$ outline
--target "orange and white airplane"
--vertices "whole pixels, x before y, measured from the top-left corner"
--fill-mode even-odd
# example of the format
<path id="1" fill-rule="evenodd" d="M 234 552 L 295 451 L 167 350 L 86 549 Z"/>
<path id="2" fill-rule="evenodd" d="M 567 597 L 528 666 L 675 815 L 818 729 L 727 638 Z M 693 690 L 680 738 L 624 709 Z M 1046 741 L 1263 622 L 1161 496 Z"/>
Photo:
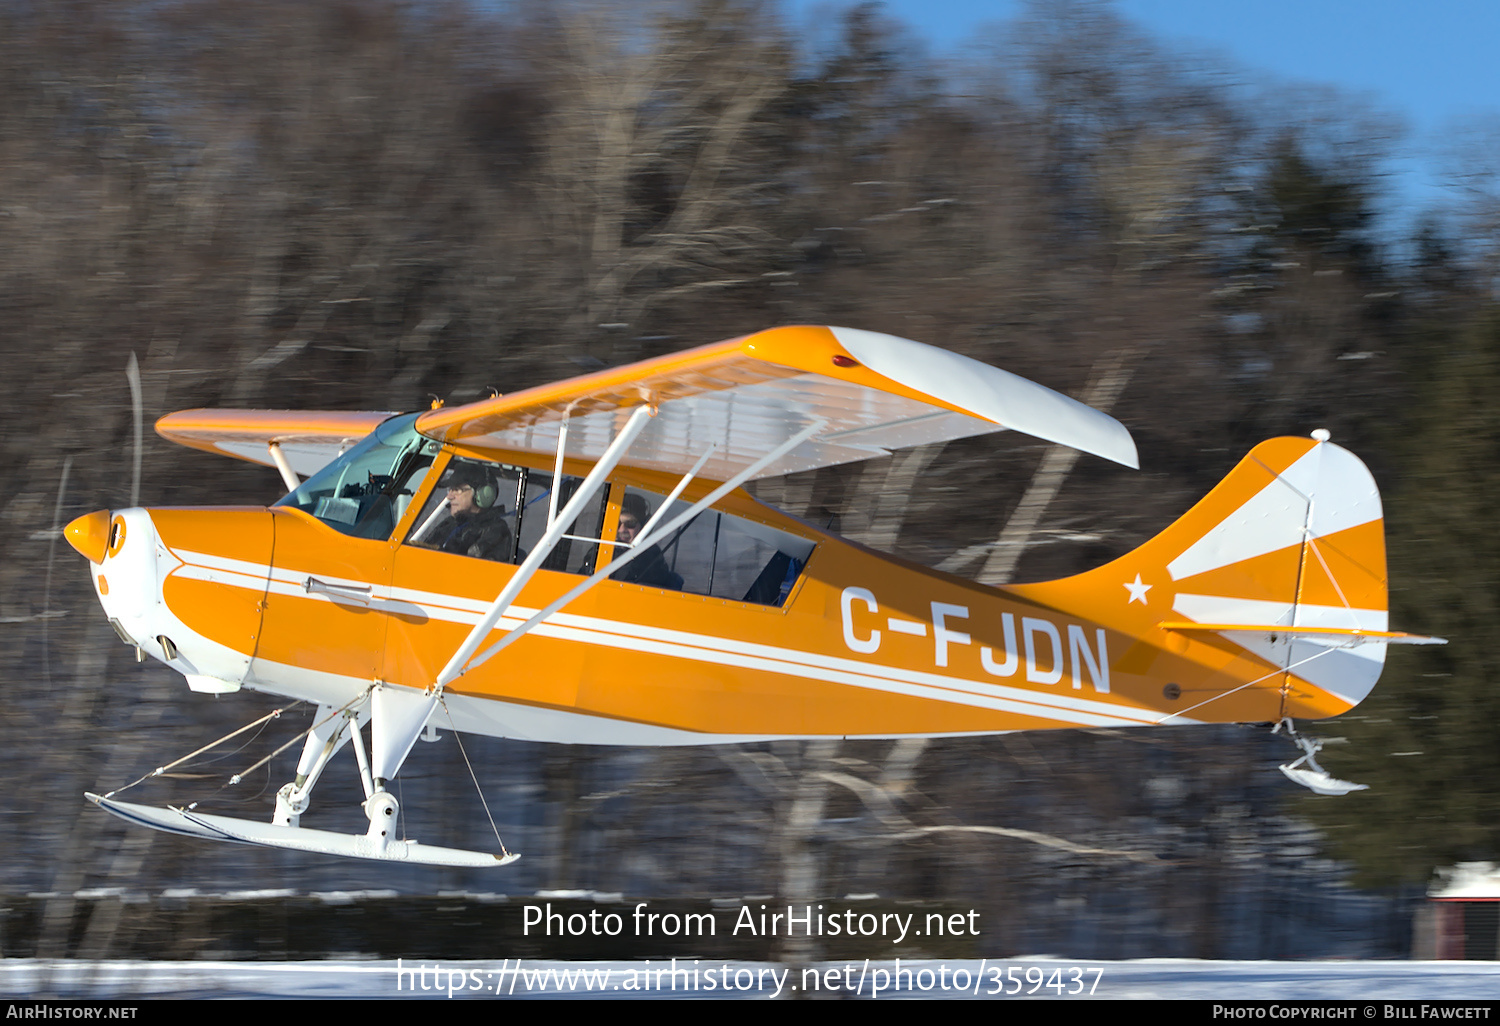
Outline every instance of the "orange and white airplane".
<path id="1" fill-rule="evenodd" d="M 397 803 L 386 787 L 430 725 L 506 739 L 613 745 L 690 745 L 782 739 L 936 737 L 1044 729 L 1320 719 L 1352 709 L 1377 683 L 1388 643 L 1439 641 L 1388 631 L 1382 503 L 1366 466 L 1323 433 L 1260 443 L 1210 494 L 1153 540 L 1105 566 L 1065 580 L 991 588 L 866 549 L 753 500 L 740 486 L 751 480 L 877 457 L 894 449 L 1012 429 L 1137 468 L 1135 443 L 1115 419 L 1016 375 L 940 349 L 868 330 L 788 326 L 470 404 L 412 414 L 193 410 L 162 417 L 158 433 L 181 444 L 278 467 L 290 493 L 270 507 L 132 509 L 89 513 L 66 527 L 66 538 L 89 560 L 100 601 L 121 639 L 183 673 L 195 692 L 267 691 L 318 705 L 294 780 L 281 789 L 271 824 L 90 797 L 117 816 L 174 833 L 343 855 L 450 865 L 498 865 L 514 857 L 421 845 L 392 836 Z M 332 754 L 350 740 L 364 780 L 368 833 L 349 836 L 300 826 L 313 787 Z M 1354 788 L 1321 772 L 1309 741 L 1287 774 L 1327 793 Z"/>

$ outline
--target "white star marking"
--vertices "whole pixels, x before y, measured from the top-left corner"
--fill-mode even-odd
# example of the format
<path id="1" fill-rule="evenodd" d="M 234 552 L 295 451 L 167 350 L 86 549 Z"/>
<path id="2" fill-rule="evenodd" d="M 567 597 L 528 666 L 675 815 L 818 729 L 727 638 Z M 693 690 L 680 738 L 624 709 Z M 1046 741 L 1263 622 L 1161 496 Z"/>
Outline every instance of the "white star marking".
<path id="1" fill-rule="evenodd" d="M 1139 573 L 1136 573 L 1134 582 L 1122 584 L 1130 594 L 1127 604 L 1139 601 L 1143 604 L 1148 604 L 1146 594 L 1154 585 L 1143 584 Z"/>

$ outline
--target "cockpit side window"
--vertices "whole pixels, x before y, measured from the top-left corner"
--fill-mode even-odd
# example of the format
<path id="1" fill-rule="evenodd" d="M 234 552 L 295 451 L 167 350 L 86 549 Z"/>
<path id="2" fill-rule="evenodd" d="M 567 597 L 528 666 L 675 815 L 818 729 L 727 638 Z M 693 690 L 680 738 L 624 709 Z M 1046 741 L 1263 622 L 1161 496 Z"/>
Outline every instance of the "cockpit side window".
<path id="1" fill-rule="evenodd" d="M 458 457 L 451 459 L 405 541 L 410 545 L 516 565 L 523 561 L 545 533 L 552 502 L 552 474 L 542 471 Z M 542 569 L 579 574 L 593 573 L 606 498 L 603 492 L 574 521 L 542 565 Z M 556 506 L 560 513 L 580 485 L 583 479 L 564 475 Z"/>
<path id="2" fill-rule="evenodd" d="M 440 443 L 424 438 L 413 428 L 418 413 L 388 419 L 347 452 L 309 478 L 275 505 L 303 510 L 344 535 L 381 540 L 390 537 L 440 449 Z"/>
<path id="3" fill-rule="evenodd" d="M 658 519 L 646 551 L 612 575 L 614 580 L 762 605 L 782 606 L 816 545 L 810 541 L 747 519 L 712 509 L 702 512 L 689 523 L 664 536 L 655 532 L 691 505 L 680 500 Z M 658 511 L 665 497 L 634 487 L 624 488 L 617 531 L 617 541 L 633 545 L 642 528 Z"/>
<path id="4" fill-rule="evenodd" d="M 591 574 L 594 570 L 599 546 L 591 541 L 600 537 L 606 505 L 608 488 L 601 488 L 600 492 L 567 529 L 565 534 L 543 564 L 543 569 L 579 574 Z M 553 475 L 537 470 L 528 470 L 519 536 L 520 546 L 528 552 L 546 532 L 548 512 L 552 507 Z M 564 475 L 556 499 L 556 509 L 560 512 L 574 496 L 583 479 Z"/>
<path id="5" fill-rule="evenodd" d="M 516 562 L 516 529 L 520 495 L 525 472 L 523 468 L 456 458 L 449 462 L 406 540 L 406 544 L 501 562 Z"/>

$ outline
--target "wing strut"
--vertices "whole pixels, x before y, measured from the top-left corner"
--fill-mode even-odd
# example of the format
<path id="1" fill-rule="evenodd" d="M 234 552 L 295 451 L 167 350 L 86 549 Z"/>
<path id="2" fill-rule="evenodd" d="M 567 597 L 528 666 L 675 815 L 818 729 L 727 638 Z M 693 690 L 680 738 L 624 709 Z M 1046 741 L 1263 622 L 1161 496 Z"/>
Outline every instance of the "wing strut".
<path id="1" fill-rule="evenodd" d="M 294 492 L 300 487 L 302 482 L 291 466 L 278 441 L 270 441 L 267 446 L 269 454 L 280 474 L 289 491 Z"/>
<path id="2" fill-rule="evenodd" d="M 557 506 L 562 478 L 569 422 L 576 400 L 564 409 L 560 425 L 549 502 L 547 523 L 550 528 L 557 519 L 558 510 Z"/>
<path id="3" fill-rule="evenodd" d="M 731 478 L 658 530 L 653 530 L 652 525 L 684 489 L 713 451 L 711 446 L 678 485 L 638 536 L 632 547 L 593 575 L 550 603 L 478 656 L 466 670 L 482 664 L 556 612 L 607 578 L 648 549 L 650 539 L 657 534 L 669 534 L 751 478 L 764 467 L 781 458 L 826 425 L 822 420 L 810 425 Z"/>
<path id="4" fill-rule="evenodd" d="M 559 515 L 550 521 L 547 530 L 437 677 L 432 692 L 434 702 L 445 686 L 464 672 L 467 663 L 506 610 L 551 553 L 565 531 L 565 525 L 571 524 L 594 496 L 654 413 L 654 407 L 639 406 Z M 560 432 L 560 450 L 566 439 L 566 432 Z M 554 495 L 558 484 L 554 478 Z"/>

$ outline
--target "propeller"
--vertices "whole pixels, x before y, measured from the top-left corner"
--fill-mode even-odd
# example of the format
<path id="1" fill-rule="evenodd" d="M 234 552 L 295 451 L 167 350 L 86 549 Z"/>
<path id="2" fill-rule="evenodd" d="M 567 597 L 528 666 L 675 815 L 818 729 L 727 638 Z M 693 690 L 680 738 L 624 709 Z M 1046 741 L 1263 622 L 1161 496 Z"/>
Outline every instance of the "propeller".
<path id="1" fill-rule="evenodd" d="M 127 364 L 126 375 L 131 393 L 133 413 L 133 431 L 134 443 L 133 466 L 130 507 L 138 507 L 142 463 L 143 443 L 143 403 L 140 373 L 136 354 L 132 352 Z"/>

